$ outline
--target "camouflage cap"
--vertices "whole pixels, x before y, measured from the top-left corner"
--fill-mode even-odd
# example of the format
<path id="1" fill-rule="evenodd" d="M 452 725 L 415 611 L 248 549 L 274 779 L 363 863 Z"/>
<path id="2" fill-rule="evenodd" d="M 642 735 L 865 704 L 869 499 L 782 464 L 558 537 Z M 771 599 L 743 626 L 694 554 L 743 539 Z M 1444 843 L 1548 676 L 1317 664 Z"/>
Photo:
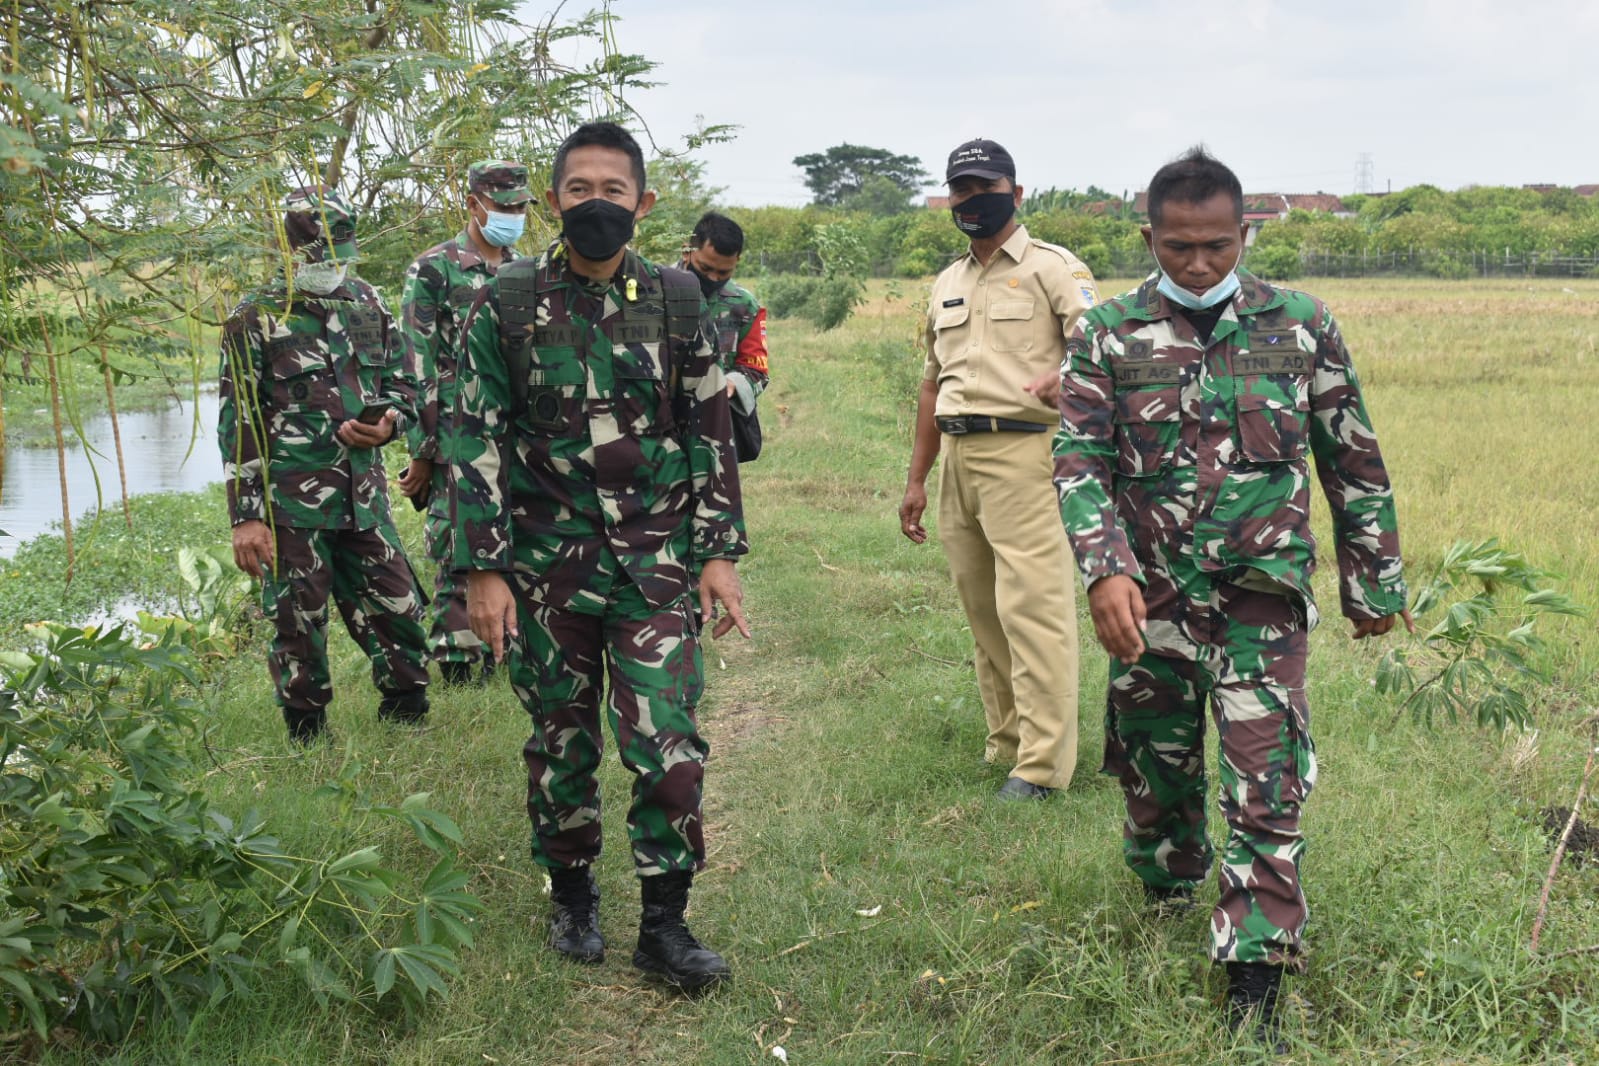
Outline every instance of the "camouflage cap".
<path id="1" fill-rule="evenodd" d="M 327 260 L 331 246 L 332 258 L 340 262 L 350 262 L 357 258 L 358 251 L 355 234 L 356 210 L 337 190 L 318 184 L 294 189 L 284 198 L 285 230 L 291 247 L 300 253 L 300 258 L 308 264 Z"/>
<path id="2" fill-rule="evenodd" d="M 504 160 L 487 160 L 471 164 L 468 175 L 469 193 L 487 197 L 500 207 L 519 207 L 529 202 L 534 198 L 528 186 L 528 170 L 525 165 Z"/>

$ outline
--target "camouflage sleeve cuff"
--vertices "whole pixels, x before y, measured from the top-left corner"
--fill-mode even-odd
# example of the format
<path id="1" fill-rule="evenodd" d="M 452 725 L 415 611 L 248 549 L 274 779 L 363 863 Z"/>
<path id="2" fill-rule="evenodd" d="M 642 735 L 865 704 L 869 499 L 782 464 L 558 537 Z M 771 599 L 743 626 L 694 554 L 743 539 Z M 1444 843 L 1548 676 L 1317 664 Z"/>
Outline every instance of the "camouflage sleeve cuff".
<path id="1" fill-rule="evenodd" d="M 707 527 L 695 531 L 693 557 L 696 562 L 719 558 L 732 559 L 748 553 L 748 540 L 742 529 L 735 526 L 726 526 L 719 529 Z"/>
<path id="2" fill-rule="evenodd" d="M 1402 577 L 1379 583 L 1359 582 L 1354 594 L 1344 596 L 1342 606 L 1345 617 L 1354 620 L 1375 619 L 1400 613 L 1408 604 L 1408 588 Z"/>

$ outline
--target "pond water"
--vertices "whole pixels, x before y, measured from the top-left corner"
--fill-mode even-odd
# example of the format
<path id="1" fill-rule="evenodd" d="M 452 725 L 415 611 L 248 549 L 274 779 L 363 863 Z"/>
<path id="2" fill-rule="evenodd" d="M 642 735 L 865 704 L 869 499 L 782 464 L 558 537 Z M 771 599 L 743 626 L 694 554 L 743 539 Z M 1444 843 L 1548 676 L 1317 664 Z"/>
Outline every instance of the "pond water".
<path id="1" fill-rule="evenodd" d="M 129 495 L 175 491 L 196 491 L 222 479 L 221 460 L 215 441 L 217 398 L 215 391 L 202 391 L 196 400 L 188 397 L 163 410 L 120 414 L 119 418 Z M 57 454 L 54 449 L 9 447 L 5 459 L 5 476 L 0 508 L 0 557 L 10 556 L 21 542 L 51 530 L 60 523 L 62 512 Z M 95 473 L 99 476 L 99 505 L 108 512 L 120 510 L 119 478 L 113 432 L 109 416 L 101 415 L 84 421 L 88 449 L 80 443 L 67 449 L 67 479 L 70 507 L 75 522 L 96 503 Z"/>

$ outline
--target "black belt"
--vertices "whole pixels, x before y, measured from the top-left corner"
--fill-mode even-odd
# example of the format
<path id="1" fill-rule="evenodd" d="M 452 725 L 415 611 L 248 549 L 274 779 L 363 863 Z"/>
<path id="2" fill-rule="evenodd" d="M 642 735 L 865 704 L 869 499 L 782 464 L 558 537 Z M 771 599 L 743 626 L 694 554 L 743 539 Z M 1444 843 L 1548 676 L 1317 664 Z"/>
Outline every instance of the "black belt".
<path id="1" fill-rule="evenodd" d="M 987 416 L 957 416 L 953 417 L 937 417 L 935 421 L 939 430 L 944 433 L 957 436 L 973 433 L 992 432 L 1044 432 L 1054 428 L 1047 424 Z"/>

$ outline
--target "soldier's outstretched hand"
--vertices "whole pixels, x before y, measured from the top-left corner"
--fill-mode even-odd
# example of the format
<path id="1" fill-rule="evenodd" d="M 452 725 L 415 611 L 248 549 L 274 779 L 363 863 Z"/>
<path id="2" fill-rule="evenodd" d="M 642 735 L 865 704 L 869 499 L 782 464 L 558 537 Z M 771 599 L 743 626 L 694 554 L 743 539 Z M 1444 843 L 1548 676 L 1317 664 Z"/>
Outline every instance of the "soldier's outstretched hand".
<path id="1" fill-rule="evenodd" d="M 750 638 L 752 634 L 742 608 L 742 590 L 734 563 L 727 559 L 710 559 L 703 565 L 699 583 L 700 603 L 700 621 L 702 626 L 716 618 L 716 604 L 720 603 L 726 610 L 726 615 L 718 621 L 712 631 L 713 638 L 720 638 L 735 626 L 743 637 Z"/>
<path id="2" fill-rule="evenodd" d="M 1392 630 L 1396 619 L 1402 619 L 1408 632 L 1414 634 L 1416 630 L 1414 622 L 1407 607 L 1398 613 L 1374 619 L 1362 619 L 1354 621 L 1353 639 L 1359 640 L 1369 636 L 1383 636 Z"/>
<path id="3" fill-rule="evenodd" d="M 1143 634 L 1146 610 L 1141 588 L 1134 579 L 1124 574 L 1116 574 L 1099 579 L 1088 589 L 1091 614 L 1099 642 L 1111 655 L 1127 665 L 1135 664 L 1145 649 Z"/>
<path id="4" fill-rule="evenodd" d="M 497 571 L 482 570 L 469 572 L 467 588 L 467 606 L 470 626 L 474 634 L 491 649 L 496 662 L 504 662 L 507 635 L 513 638 L 518 635 L 515 599 L 503 575 Z"/>

